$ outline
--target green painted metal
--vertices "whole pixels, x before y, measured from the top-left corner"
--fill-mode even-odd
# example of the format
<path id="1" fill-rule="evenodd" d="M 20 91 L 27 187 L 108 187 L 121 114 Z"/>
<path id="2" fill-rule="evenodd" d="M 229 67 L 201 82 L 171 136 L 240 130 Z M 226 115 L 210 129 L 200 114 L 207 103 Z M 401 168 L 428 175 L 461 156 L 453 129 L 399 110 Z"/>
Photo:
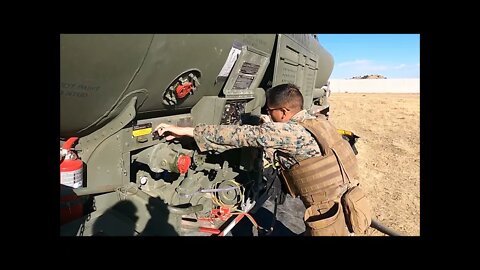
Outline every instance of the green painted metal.
<path id="1" fill-rule="evenodd" d="M 234 203 L 246 212 L 262 191 L 262 154 L 258 149 L 242 148 L 219 153 L 198 153 L 193 140 L 182 140 L 176 143 L 166 142 L 164 138 L 156 138 L 150 131 L 160 123 L 169 123 L 181 126 L 192 126 L 200 123 L 215 124 L 253 124 L 265 103 L 265 89 L 286 82 L 297 83 L 305 97 L 305 109 L 320 109 L 328 111 L 328 102 L 325 91 L 320 88 L 327 82 L 333 67 L 333 59 L 311 34 L 170 34 L 114 35 L 92 34 L 61 34 L 60 39 L 60 104 L 60 142 L 72 136 L 80 137 L 74 149 L 84 164 L 84 186 L 73 190 L 77 195 L 94 198 L 88 216 L 63 226 L 61 235 L 191 235 L 196 233 L 183 231 L 181 213 L 208 216 L 219 200 L 229 204 Z M 187 174 L 179 174 L 176 167 L 180 154 L 192 158 Z M 215 200 L 202 190 L 218 190 L 219 197 Z M 142 134 L 136 136 L 137 127 L 147 127 Z M 227 226 L 223 221 L 214 225 L 218 227 Z"/>

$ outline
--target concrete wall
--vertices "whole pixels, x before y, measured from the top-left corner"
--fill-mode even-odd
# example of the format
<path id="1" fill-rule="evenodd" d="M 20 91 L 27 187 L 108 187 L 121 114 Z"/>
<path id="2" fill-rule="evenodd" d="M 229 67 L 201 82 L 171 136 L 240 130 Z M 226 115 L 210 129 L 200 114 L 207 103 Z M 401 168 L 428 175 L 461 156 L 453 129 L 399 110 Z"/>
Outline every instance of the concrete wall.
<path id="1" fill-rule="evenodd" d="M 420 91 L 420 79 L 330 79 L 330 88 L 332 93 L 339 92 L 349 92 L 372 93 L 419 93 Z"/>

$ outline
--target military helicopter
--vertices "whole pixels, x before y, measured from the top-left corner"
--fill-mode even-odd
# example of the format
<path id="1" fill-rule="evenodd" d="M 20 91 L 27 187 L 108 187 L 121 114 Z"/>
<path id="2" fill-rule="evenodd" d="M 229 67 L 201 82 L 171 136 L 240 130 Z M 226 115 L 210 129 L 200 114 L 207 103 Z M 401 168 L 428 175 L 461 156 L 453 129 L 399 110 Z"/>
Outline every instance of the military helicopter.
<path id="1" fill-rule="evenodd" d="M 281 83 L 294 83 L 299 86 L 305 99 L 304 108 L 316 113 L 328 115 L 329 108 L 326 85 L 333 68 L 333 57 L 319 43 L 315 35 L 309 34 L 60 34 L 60 129 L 61 235 L 88 236 L 93 235 L 226 235 L 255 206 L 258 198 L 267 192 L 262 175 L 262 154 L 259 149 L 243 148 L 217 153 L 200 153 L 191 139 L 168 142 L 152 130 L 160 123 L 169 123 L 181 126 L 192 126 L 199 123 L 214 124 L 255 124 L 265 103 L 265 90 Z"/>

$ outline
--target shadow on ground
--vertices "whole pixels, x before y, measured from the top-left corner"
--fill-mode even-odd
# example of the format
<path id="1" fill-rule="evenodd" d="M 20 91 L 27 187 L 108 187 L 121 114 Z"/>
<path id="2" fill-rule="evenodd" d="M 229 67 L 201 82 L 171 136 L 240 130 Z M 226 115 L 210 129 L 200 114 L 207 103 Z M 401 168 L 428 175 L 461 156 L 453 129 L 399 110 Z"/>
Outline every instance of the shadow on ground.
<path id="1" fill-rule="evenodd" d="M 284 204 L 277 206 L 277 211 L 275 221 L 273 225 L 273 230 L 265 235 L 264 235 L 261 230 L 259 234 L 253 227 L 253 223 L 245 216 L 230 232 L 231 236 L 300 236 L 305 230 L 305 226 L 303 220 L 303 216 L 305 208 L 299 198 L 293 198 L 287 194 Z M 268 199 L 258 210 L 251 214 L 257 224 L 267 230 L 271 229 L 274 218 L 274 204 L 272 199 Z"/>

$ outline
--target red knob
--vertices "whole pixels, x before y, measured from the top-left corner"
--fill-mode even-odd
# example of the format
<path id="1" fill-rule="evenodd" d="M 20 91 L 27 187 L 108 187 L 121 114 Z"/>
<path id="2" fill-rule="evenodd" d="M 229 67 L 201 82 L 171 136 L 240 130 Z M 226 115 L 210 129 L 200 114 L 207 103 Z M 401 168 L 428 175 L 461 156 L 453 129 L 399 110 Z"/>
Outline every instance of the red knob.
<path id="1" fill-rule="evenodd" d="M 177 166 L 179 173 L 183 174 L 187 172 L 189 167 L 190 167 L 191 163 L 191 159 L 189 156 L 185 155 L 180 155 L 178 158 L 177 162 Z"/>
<path id="2" fill-rule="evenodd" d="M 178 98 L 182 98 L 186 96 L 192 89 L 192 84 L 191 82 L 187 82 L 177 86 L 176 89 L 176 93 L 178 97 Z"/>

